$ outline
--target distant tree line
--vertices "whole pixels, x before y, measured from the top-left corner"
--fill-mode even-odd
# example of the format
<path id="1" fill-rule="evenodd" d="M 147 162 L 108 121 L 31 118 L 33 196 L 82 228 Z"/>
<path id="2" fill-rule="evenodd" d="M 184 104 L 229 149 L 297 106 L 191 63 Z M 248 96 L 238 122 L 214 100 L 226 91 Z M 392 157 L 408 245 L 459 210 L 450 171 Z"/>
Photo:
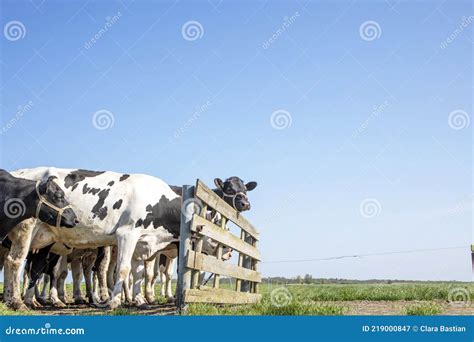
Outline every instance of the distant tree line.
<path id="1" fill-rule="evenodd" d="M 313 278 L 313 276 L 309 274 L 299 275 L 295 277 L 288 278 L 279 276 L 280 277 L 268 277 L 262 278 L 262 283 L 283 284 L 381 284 L 404 283 L 442 283 L 447 281 L 427 281 L 411 280 L 389 279 L 377 279 L 359 280 L 339 278 Z M 458 282 L 456 281 L 448 281 L 450 282 Z"/>

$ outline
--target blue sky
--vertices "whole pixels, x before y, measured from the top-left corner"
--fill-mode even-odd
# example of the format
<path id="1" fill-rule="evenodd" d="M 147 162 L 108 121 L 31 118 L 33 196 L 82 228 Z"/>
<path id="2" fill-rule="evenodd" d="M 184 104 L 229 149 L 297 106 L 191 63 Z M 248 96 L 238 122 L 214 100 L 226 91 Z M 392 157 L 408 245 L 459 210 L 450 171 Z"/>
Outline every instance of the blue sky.
<path id="1" fill-rule="evenodd" d="M 333 256 L 466 246 L 454 249 L 301 263 L 264 263 L 261 268 L 263 274 L 292 276 L 309 273 L 315 277 L 471 280 L 469 246 L 472 240 L 472 54 L 474 14 L 470 1 L 424 1 L 420 2 L 378 1 L 238 1 L 29 1 L 2 1 L 0 167 L 10 170 L 40 165 L 151 174 L 174 184 L 192 184 L 197 177 L 212 185 L 212 178 L 236 175 L 260 183 L 250 197 L 253 207 L 247 216 L 261 231 L 260 245 L 265 261 L 323 258 Z"/>

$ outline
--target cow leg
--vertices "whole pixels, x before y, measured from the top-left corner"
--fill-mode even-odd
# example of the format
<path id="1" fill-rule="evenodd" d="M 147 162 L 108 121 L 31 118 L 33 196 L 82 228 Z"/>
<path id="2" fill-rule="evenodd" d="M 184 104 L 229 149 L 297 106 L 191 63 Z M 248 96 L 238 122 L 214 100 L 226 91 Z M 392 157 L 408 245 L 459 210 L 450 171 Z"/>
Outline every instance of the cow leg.
<path id="1" fill-rule="evenodd" d="M 68 267 L 67 256 L 63 256 L 60 261 L 59 272 L 59 273 L 57 281 L 57 286 L 58 296 L 61 301 L 67 305 L 67 301 L 65 287 L 65 282 L 67 277 L 68 271 Z"/>
<path id="2" fill-rule="evenodd" d="M 58 293 L 58 280 L 60 273 L 61 264 L 63 261 L 59 259 L 66 259 L 67 263 L 67 257 L 63 256 L 55 255 L 52 262 L 48 266 L 48 273 L 50 277 L 50 295 L 53 307 L 61 308 L 66 307 L 66 304 L 62 302 L 59 298 Z"/>
<path id="3" fill-rule="evenodd" d="M 2 246 L 0 242 L 0 270 L 1 272 L 4 266 L 4 263 L 5 259 L 9 252 L 8 248 Z M 5 281 L 4 282 L 5 284 Z"/>
<path id="4" fill-rule="evenodd" d="M 43 275 L 35 286 L 35 296 L 38 301 L 41 305 L 46 305 L 47 303 L 47 289 L 50 279 L 49 275 L 45 274 L 43 274 Z M 41 293 L 39 293 L 39 289 L 42 282 L 42 289 Z"/>
<path id="5" fill-rule="evenodd" d="M 49 284 L 50 280 L 50 279 L 49 275 L 45 274 L 43 276 L 43 284 L 42 291 L 40 295 L 42 297 L 46 299 L 47 295 L 47 285 Z"/>
<path id="6" fill-rule="evenodd" d="M 117 255 L 117 246 L 111 246 L 110 249 L 110 262 L 108 266 L 107 273 L 107 285 L 109 292 L 113 291 L 115 282 L 116 280 L 115 273 L 116 275 Z"/>
<path id="7" fill-rule="evenodd" d="M 133 301 L 135 305 L 141 308 L 145 308 L 148 307 L 145 299 L 142 294 L 142 286 L 144 274 L 144 262 L 136 259 L 132 258 L 131 264 L 131 268 L 133 277 L 133 289 L 132 287 L 133 295 Z"/>
<path id="8" fill-rule="evenodd" d="M 5 247 L 0 244 L 0 272 L 3 269 L 5 258 L 8 254 L 9 252 L 8 248 Z"/>
<path id="9" fill-rule="evenodd" d="M 93 303 L 95 304 L 99 304 L 100 302 L 99 296 L 98 293 L 99 292 L 98 277 L 97 272 L 98 274 L 98 265 L 102 259 L 103 257 L 104 251 L 104 247 L 100 247 L 95 251 L 97 251 L 96 256 L 97 256 L 94 262 L 94 264 L 92 268 L 92 289 Z"/>
<path id="10" fill-rule="evenodd" d="M 86 297 L 88 300 L 89 304 L 93 304 L 94 302 L 93 292 L 92 285 L 92 270 L 96 258 L 96 254 L 92 253 L 89 253 L 82 257 L 82 264 L 86 287 Z"/>
<path id="11" fill-rule="evenodd" d="M 161 280 L 161 276 L 160 263 L 159 261 L 161 256 L 160 255 L 159 253 L 155 259 L 154 269 L 152 281 L 152 289 L 154 297 L 155 298 L 156 297 L 155 293 L 155 289 L 158 278 L 160 278 L 160 282 Z M 160 283 L 160 288 L 161 290 L 161 282 Z M 161 295 L 161 291 L 160 290 L 160 295 Z"/>
<path id="12" fill-rule="evenodd" d="M 156 256 L 149 260 L 144 262 L 145 274 L 145 297 L 146 301 L 150 304 L 153 304 L 155 301 L 154 284 L 156 279 L 154 276 L 154 271 L 156 259 Z"/>
<path id="13" fill-rule="evenodd" d="M 99 297 L 99 288 L 97 271 L 93 269 L 92 274 L 92 284 L 93 290 L 92 288 L 93 296 L 93 303 L 96 304 L 100 303 L 101 301 Z"/>
<path id="14" fill-rule="evenodd" d="M 71 261 L 71 267 L 73 282 L 73 299 L 75 304 L 85 304 L 86 300 L 82 297 L 81 288 L 81 283 L 83 274 L 82 273 L 82 265 L 81 258 L 76 258 Z"/>
<path id="15" fill-rule="evenodd" d="M 160 295 L 163 297 L 167 296 L 166 295 L 166 290 L 165 292 L 166 286 L 166 276 L 165 272 L 166 268 L 166 264 L 160 264 L 159 268 L 160 282 Z"/>
<path id="16" fill-rule="evenodd" d="M 206 273 L 207 272 L 199 272 L 199 275 L 198 284 L 203 285 L 205 281 Z"/>
<path id="17" fill-rule="evenodd" d="M 132 272 L 130 272 L 128 277 L 125 278 L 123 288 L 123 297 L 126 303 L 131 304 L 132 304 L 133 300 L 132 295 L 132 284 L 133 286 Z"/>
<path id="18" fill-rule="evenodd" d="M 175 262 L 177 258 L 166 258 L 168 259 L 165 271 L 166 281 L 166 296 L 169 302 L 174 302 L 175 298 L 174 298 L 172 290 L 172 279 Z"/>
<path id="19" fill-rule="evenodd" d="M 29 281 L 28 270 L 27 272 L 26 265 L 25 266 L 23 272 L 23 281 L 21 293 L 21 298 L 24 298 L 25 296 Z"/>
<path id="20" fill-rule="evenodd" d="M 27 255 L 31 240 L 33 231 L 36 224 L 36 219 L 28 219 L 17 225 L 9 235 L 9 237 L 12 243 L 9 253 L 5 260 L 4 299 L 5 303 L 10 307 L 14 309 L 27 309 L 21 298 L 20 288 L 21 280 L 21 266 Z"/>
<path id="21" fill-rule="evenodd" d="M 112 246 L 107 246 L 109 247 L 104 247 L 104 254 L 103 258 L 98 265 L 96 273 L 97 275 L 100 294 L 100 300 L 104 302 L 109 300 L 108 279 L 107 280 L 108 268 L 110 263 L 111 257 L 111 252 Z"/>
<path id="22" fill-rule="evenodd" d="M 48 265 L 53 262 L 57 262 L 57 258 L 49 257 L 48 255 L 51 248 L 52 244 L 48 246 L 39 250 L 38 253 L 34 254 L 31 251 L 28 255 L 27 260 L 27 268 L 29 272 L 29 278 L 30 278 L 27 291 L 26 292 L 24 300 L 26 305 L 32 307 L 42 307 L 36 300 L 35 295 L 35 287 L 43 273 L 48 271 Z"/>
<path id="23" fill-rule="evenodd" d="M 117 231 L 117 280 L 116 280 L 111 300 L 109 304 L 110 309 L 116 308 L 121 305 L 121 300 L 120 296 L 125 280 L 129 277 L 131 260 L 139 237 L 138 232 L 134 233 L 132 229 L 135 229 L 127 226 L 123 227 L 124 233 L 122 234 Z"/>

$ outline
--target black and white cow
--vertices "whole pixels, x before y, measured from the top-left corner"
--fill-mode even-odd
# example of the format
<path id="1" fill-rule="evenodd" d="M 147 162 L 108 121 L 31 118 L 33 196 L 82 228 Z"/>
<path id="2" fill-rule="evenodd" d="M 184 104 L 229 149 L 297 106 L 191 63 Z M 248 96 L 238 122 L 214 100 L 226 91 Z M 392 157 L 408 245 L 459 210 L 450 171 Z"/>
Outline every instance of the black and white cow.
<path id="1" fill-rule="evenodd" d="M 68 201 L 64 197 L 64 191 L 54 182 L 54 176 L 35 181 L 30 180 L 19 177 L 0 169 L 0 240 L 4 240 L 9 233 L 14 240 L 24 238 L 23 230 L 21 228 L 13 229 L 19 225 L 29 227 L 36 223 L 36 218 L 55 227 L 74 228 L 78 221 L 75 213 L 71 208 Z M 21 264 L 26 256 L 27 248 L 22 251 L 14 250 L 9 252 L 4 258 L 5 274 L 4 301 L 14 308 L 20 308 L 24 305 L 19 298 L 19 271 L 15 274 L 10 274 L 7 270 L 14 269 L 19 270 Z M 15 302 L 11 300 L 14 296 L 17 300 Z M 14 288 L 18 291 L 13 295 Z"/>
<path id="2" fill-rule="evenodd" d="M 164 249 L 171 243 L 178 241 L 181 211 L 181 198 L 163 181 L 155 177 L 139 174 L 130 175 L 111 172 L 99 172 L 83 170 L 44 168 L 20 170 L 15 172 L 23 177 L 36 181 L 45 179 L 54 175 L 63 189 L 69 202 L 74 206 L 79 222 L 74 230 L 60 229 L 43 224 L 38 224 L 38 231 L 31 242 L 32 250 L 43 248 L 54 242 L 58 242 L 74 248 L 93 248 L 112 245 L 117 245 L 117 258 L 116 279 L 109 307 L 117 307 L 121 302 L 121 290 L 130 272 L 132 256 L 145 261 L 155 255 L 157 251 Z M 237 205 L 248 206 L 246 198 L 240 194 L 233 199 Z M 20 238 L 13 242 L 12 250 L 16 243 L 20 251 L 30 242 Z M 36 227 L 34 223 L 21 228 L 25 236 Z"/>
<path id="3" fill-rule="evenodd" d="M 25 304 L 30 307 L 36 308 L 46 304 L 48 298 L 47 293 L 47 284 L 49 281 L 50 289 L 49 298 L 53 306 L 58 307 L 64 307 L 68 303 L 65 290 L 65 282 L 68 272 L 68 265 L 71 265 L 73 277 L 73 298 L 75 304 L 83 304 L 87 302 L 82 296 L 80 285 L 84 274 L 86 289 L 86 295 L 90 303 L 93 303 L 92 270 L 99 252 L 102 248 L 82 249 L 70 248 L 60 243 L 55 243 L 40 249 L 34 253 L 30 251 L 27 257 L 27 262 L 25 267 L 24 284 L 26 284 L 24 295 Z M 38 289 L 38 282 L 43 275 L 46 280 L 40 295 Z"/>
<path id="4" fill-rule="evenodd" d="M 145 290 L 146 300 L 150 303 L 154 302 L 155 294 L 154 290 L 157 279 L 160 278 L 160 295 L 167 298 L 168 302 L 173 302 L 175 298 L 172 289 L 172 278 L 178 255 L 178 245 L 175 246 L 171 245 L 165 250 L 159 252 L 154 260 L 145 263 Z M 217 252 L 219 244 L 215 241 L 208 237 L 204 237 L 201 253 L 208 255 L 217 256 Z M 210 210 L 206 215 L 208 220 L 219 226 L 221 225 L 221 217 L 219 213 Z M 223 247 L 221 259 L 225 261 L 229 260 L 232 256 L 232 249 L 228 247 Z M 200 278 L 204 278 L 204 273 L 202 273 Z M 200 279 L 200 283 L 202 283 L 202 279 Z"/>
<path id="5" fill-rule="evenodd" d="M 158 277 L 160 278 L 161 286 L 160 294 L 168 299 L 168 301 L 173 301 L 174 297 L 172 293 L 171 283 L 178 252 L 179 246 L 176 242 L 164 250 L 156 254 L 156 257 L 145 262 L 143 269 L 145 273 L 145 297 L 148 302 L 152 303 L 155 297 L 154 290 L 154 285 Z M 246 184 L 238 177 L 231 177 L 223 181 L 219 178 L 213 179 L 216 187 L 213 191 L 220 197 L 224 199 L 228 204 L 239 212 L 250 210 L 251 206 L 246 193 L 253 190 L 257 187 L 257 182 L 249 182 Z M 218 245 L 215 241 L 207 237 L 203 239 L 202 253 L 216 256 Z M 208 220 L 220 226 L 221 222 L 221 215 L 217 212 L 213 210 L 209 210 L 206 214 Z M 134 300 L 141 290 L 141 283 L 139 278 L 134 280 Z M 231 258 L 232 250 L 226 246 L 223 250 L 222 259 L 225 261 Z M 133 272 L 135 267 L 140 267 L 140 263 L 134 263 L 132 259 L 132 272 L 140 276 L 139 272 Z M 172 187 L 175 192 L 181 194 L 182 190 L 180 187 Z"/>
<path id="6" fill-rule="evenodd" d="M 176 240 L 179 232 L 180 199 L 162 180 L 146 175 L 132 175 L 109 172 L 48 168 L 37 168 L 17 171 L 23 177 L 33 180 L 40 180 L 55 176 L 66 194 L 69 201 L 74 204 L 79 220 L 75 233 L 42 224 L 37 225 L 38 231 L 31 243 L 31 249 L 36 250 L 57 242 L 76 248 L 93 248 L 116 244 L 118 245 L 117 279 L 110 306 L 117 307 L 120 303 L 120 295 L 123 283 L 128 276 L 130 269 L 130 260 L 138 241 L 145 235 L 152 234 L 156 236 L 157 248 L 164 248 L 171 242 Z"/>
<path id="7" fill-rule="evenodd" d="M 30 180 L 15 177 L 6 171 L 0 169 L 0 241 L 4 239 L 14 228 L 18 224 L 27 219 L 35 217 L 48 224 L 58 227 L 73 228 L 77 223 L 77 217 L 64 197 L 64 193 L 54 181 L 54 177 L 50 177 L 40 183 Z"/>

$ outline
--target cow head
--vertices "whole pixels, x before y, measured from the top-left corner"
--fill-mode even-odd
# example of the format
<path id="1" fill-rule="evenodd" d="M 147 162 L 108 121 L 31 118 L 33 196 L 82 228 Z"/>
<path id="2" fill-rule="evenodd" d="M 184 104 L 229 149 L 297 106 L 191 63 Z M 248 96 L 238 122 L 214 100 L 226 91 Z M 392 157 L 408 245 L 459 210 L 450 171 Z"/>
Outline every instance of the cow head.
<path id="1" fill-rule="evenodd" d="M 42 182 L 37 185 L 36 190 L 38 197 L 38 203 L 36 211 L 36 217 L 43 222 L 53 226 L 60 227 L 71 228 L 75 227 L 78 222 L 76 214 L 70 207 L 68 202 L 65 198 L 64 192 L 54 181 L 54 177 L 49 177 L 47 180 Z"/>
<path id="2" fill-rule="evenodd" d="M 233 176 L 223 181 L 219 178 L 215 178 L 214 181 L 218 191 L 218 195 L 223 195 L 219 197 L 221 197 L 230 205 L 235 209 L 240 212 L 250 210 L 251 206 L 247 196 L 247 192 L 252 190 L 256 188 L 257 184 L 256 182 L 249 182 L 245 184 L 242 180 L 238 177 Z"/>

